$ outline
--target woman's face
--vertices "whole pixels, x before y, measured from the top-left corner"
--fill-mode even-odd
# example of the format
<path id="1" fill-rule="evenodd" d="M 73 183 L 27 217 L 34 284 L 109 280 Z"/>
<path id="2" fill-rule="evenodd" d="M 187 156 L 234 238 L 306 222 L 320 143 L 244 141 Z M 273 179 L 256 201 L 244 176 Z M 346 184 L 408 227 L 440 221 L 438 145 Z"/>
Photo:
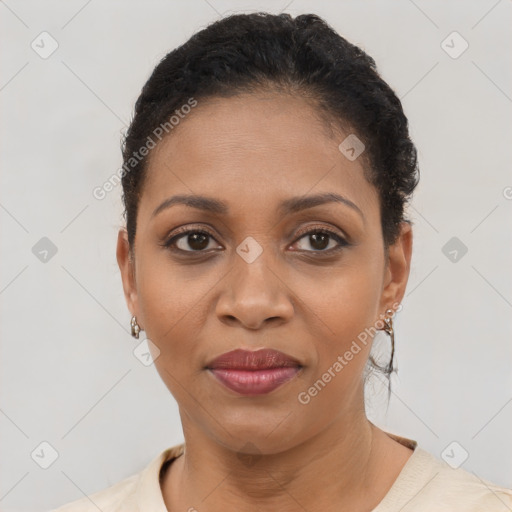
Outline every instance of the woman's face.
<path id="1" fill-rule="evenodd" d="M 404 223 L 402 235 L 385 260 L 377 191 L 364 178 L 361 158 L 349 159 L 337 147 L 350 134 L 346 133 L 331 137 L 311 106 L 300 98 L 272 93 L 199 101 L 197 106 L 150 154 L 147 178 L 138 210 L 134 268 L 129 261 L 126 232 L 119 231 L 118 256 L 128 308 L 160 352 L 154 365 L 178 403 L 185 432 L 195 430 L 236 451 L 249 441 L 263 453 L 275 453 L 304 442 L 337 421 L 364 414 L 362 373 L 371 347 L 371 336 L 363 343 L 365 328 L 378 327 L 384 311 L 402 300 L 408 276 L 412 241 L 410 227 Z M 225 387 L 205 366 L 216 357 L 238 348 L 253 350 L 264 348 L 276 349 L 298 360 L 302 367 L 294 377 L 269 393 L 245 396 Z M 155 212 L 162 203 L 175 196 L 203 196 L 224 206 L 211 211 L 178 203 Z M 208 232 L 210 236 L 183 236 L 166 248 L 166 241 L 184 230 Z M 309 205 L 303 200 L 322 194 L 336 194 L 348 201 L 312 201 Z M 329 230 L 335 235 L 322 237 L 317 230 Z M 351 350 L 352 358 L 343 356 Z"/>

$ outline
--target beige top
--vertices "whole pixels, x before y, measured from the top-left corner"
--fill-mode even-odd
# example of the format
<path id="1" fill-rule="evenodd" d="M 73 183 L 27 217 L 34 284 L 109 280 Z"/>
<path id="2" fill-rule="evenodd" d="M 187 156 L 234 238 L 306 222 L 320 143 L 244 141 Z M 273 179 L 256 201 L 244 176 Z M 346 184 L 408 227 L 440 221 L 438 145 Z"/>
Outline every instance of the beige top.
<path id="1" fill-rule="evenodd" d="M 471 512 L 508 512 L 512 510 L 512 489 L 500 487 L 478 477 L 462 468 L 454 469 L 418 446 L 416 441 L 388 433 L 390 437 L 414 450 L 393 485 L 378 505 L 371 512 Z M 62 506 L 52 512 L 140 512 L 168 512 L 163 499 L 160 484 L 160 473 L 162 468 L 184 452 L 184 443 L 165 450 L 152 460 L 149 465 L 140 472 L 125 479 L 112 486 Z"/>

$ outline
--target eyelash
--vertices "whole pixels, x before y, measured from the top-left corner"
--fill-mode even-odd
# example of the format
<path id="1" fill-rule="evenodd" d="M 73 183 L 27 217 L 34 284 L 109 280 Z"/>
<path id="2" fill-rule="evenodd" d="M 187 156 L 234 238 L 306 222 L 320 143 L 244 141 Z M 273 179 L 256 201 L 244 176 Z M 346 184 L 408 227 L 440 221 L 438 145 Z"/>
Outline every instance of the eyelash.
<path id="1" fill-rule="evenodd" d="M 338 243 L 338 247 L 325 250 L 306 250 L 305 253 L 332 254 L 350 245 L 346 240 L 336 233 L 324 227 L 313 227 L 307 231 L 297 234 L 298 237 L 294 243 L 311 234 L 319 233 L 328 235 Z M 192 229 L 189 228 L 178 232 L 161 244 L 161 245 L 170 250 L 181 253 L 190 253 L 199 254 L 207 252 L 205 251 L 185 251 L 172 246 L 177 240 L 186 236 L 187 235 L 192 233 L 205 235 L 215 239 L 214 235 L 207 230 L 198 228 Z"/>

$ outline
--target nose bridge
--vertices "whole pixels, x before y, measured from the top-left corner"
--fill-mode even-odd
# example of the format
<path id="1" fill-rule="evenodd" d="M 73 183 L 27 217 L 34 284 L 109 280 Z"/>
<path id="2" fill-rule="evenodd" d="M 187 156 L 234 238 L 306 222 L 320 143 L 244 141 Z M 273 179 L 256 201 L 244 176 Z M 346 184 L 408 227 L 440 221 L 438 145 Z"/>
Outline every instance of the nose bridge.
<path id="1" fill-rule="evenodd" d="M 242 289 L 244 287 L 255 288 L 255 286 L 260 287 L 270 293 L 270 288 L 274 286 L 274 283 L 270 283 L 268 274 L 273 275 L 271 268 L 275 265 L 275 260 L 271 256 L 271 249 L 267 246 L 264 250 L 263 246 L 252 237 L 247 237 L 236 249 L 236 253 L 233 264 L 234 266 L 233 271 L 236 275 L 236 281 L 242 286 L 236 288 Z"/>
<path id="2" fill-rule="evenodd" d="M 219 299 L 217 306 L 218 317 L 236 319 L 247 327 L 256 328 L 268 319 L 278 317 L 282 319 L 288 319 L 293 313 L 293 307 L 286 287 L 278 275 L 279 271 L 276 267 L 276 261 L 270 248 L 265 248 L 254 237 L 247 237 L 237 246 L 233 261 L 233 267 L 226 282 L 226 288 Z"/>
<path id="3" fill-rule="evenodd" d="M 260 238 L 261 243 L 251 236 L 248 236 L 238 245 L 234 259 L 233 277 L 235 294 L 238 298 L 237 302 L 241 303 L 254 301 L 258 300 L 267 302 L 279 292 L 275 276 L 275 259 L 272 257 L 271 250 L 267 245 L 264 249 L 263 242 Z"/>

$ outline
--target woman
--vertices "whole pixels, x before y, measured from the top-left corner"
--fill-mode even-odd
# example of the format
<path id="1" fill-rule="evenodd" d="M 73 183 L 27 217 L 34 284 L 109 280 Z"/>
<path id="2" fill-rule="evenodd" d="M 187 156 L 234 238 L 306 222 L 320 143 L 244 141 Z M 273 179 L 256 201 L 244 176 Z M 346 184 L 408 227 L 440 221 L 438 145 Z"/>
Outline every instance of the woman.
<path id="1" fill-rule="evenodd" d="M 62 511 L 219 511 L 224 510 L 341 511 L 500 511 L 512 508 L 512 491 L 482 480 L 460 468 L 455 470 L 419 447 L 414 440 L 383 432 L 365 417 L 364 384 L 369 364 L 380 368 L 370 355 L 373 338 L 380 329 L 391 336 L 391 362 L 381 370 L 388 375 L 393 369 L 394 338 L 393 317 L 400 308 L 408 280 L 412 249 L 412 228 L 404 209 L 418 182 L 416 150 L 408 135 L 408 123 L 398 98 L 377 73 L 373 59 L 336 33 L 317 15 L 257 14 L 229 16 L 210 25 L 161 60 L 142 90 L 123 146 L 123 183 L 126 225 L 118 235 L 117 256 L 134 337 L 144 330 L 158 372 L 179 405 L 185 443 L 163 451 L 146 469 L 108 488 L 58 509 Z"/>

